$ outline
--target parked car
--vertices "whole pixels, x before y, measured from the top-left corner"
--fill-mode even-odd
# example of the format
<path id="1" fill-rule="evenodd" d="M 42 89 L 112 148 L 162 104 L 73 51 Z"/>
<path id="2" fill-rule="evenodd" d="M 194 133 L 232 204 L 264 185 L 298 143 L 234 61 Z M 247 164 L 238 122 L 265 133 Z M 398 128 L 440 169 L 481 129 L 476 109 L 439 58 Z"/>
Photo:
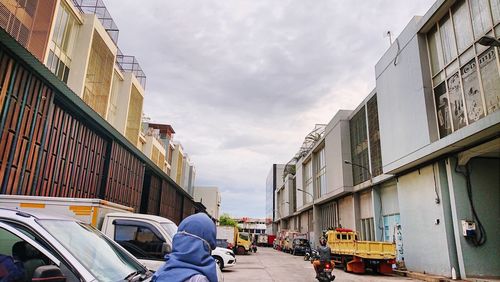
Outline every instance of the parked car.
<path id="1" fill-rule="evenodd" d="M 25 281 L 150 281 L 152 273 L 131 254 L 118 244 L 90 225 L 71 218 L 0 208 L 0 253 L 9 256 L 15 257 L 23 263 L 25 270 Z"/>
<path id="2" fill-rule="evenodd" d="M 221 270 L 227 267 L 231 267 L 235 265 L 236 261 L 236 259 L 235 255 L 233 251 L 226 248 L 216 247 L 212 252 L 212 256 L 215 260 Z"/>
<path id="3" fill-rule="evenodd" d="M 232 249 L 229 246 L 229 244 L 226 239 L 216 239 L 216 246 L 221 248 Z"/>
<path id="4" fill-rule="evenodd" d="M 311 251 L 310 243 L 307 239 L 299 238 L 298 239 L 294 239 L 292 243 L 292 249 L 291 251 L 293 255 L 306 255 L 304 254 Z"/>

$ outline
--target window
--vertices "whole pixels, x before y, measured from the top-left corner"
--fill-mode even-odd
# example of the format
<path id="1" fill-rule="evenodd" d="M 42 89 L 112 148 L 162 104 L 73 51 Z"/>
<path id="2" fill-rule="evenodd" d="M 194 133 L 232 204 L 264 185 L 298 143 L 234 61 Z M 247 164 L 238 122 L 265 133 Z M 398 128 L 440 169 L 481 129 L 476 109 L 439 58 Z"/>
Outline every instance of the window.
<path id="1" fill-rule="evenodd" d="M 322 148 L 315 156 L 317 157 L 315 158 L 316 164 L 316 179 L 317 191 L 320 196 L 324 195 L 327 193 L 326 172 L 325 150 L 325 148 Z"/>
<path id="2" fill-rule="evenodd" d="M 14 272 L 10 272 L 10 274 L 18 275 L 20 281 L 32 281 L 33 275 L 36 269 L 41 266 L 52 265 L 58 265 L 43 253 L 48 251 L 39 246 L 41 245 L 36 245 L 33 238 L 23 230 L 19 230 L 13 227 L 24 235 L 16 235 L 12 231 L 5 229 L 8 227 L 0 227 L 0 257 L 5 256 L 1 259 L 7 259 L 11 258 L 13 265 L 18 269 L 17 274 Z M 60 269 L 67 281 L 79 281 L 76 276 L 72 273 L 66 265 L 59 261 L 59 265 Z M 24 239 L 19 236 L 27 236 Z M 55 255 L 52 252 L 51 255 Z"/>
<path id="3" fill-rule="evenodd" d="M 436 108 L 436 114 L 440 139 L 496 111 L 500 106 L 500 75 L 498 69 L 498 51 L 492 48 L 486 50 L 486 47 L 478 45 L 477 41 L 485 34 L 500 36 L 500 0 L 462 0 L 456 2 L 451 8 L 427 34 L 427 39 Z"/>
<path id="4" fill-rule="evenodd" d="M 469 47 L 470 47 L 473 41 L 473 36 L 470 19 L 467 3 L 463 0 L 456 4 L 454 8 L 452 9 L 453 19 L 454 24 L 458 50 L 460 53 L 464 51 Z"/>
<path id="5" fill-rule="evenodd" d="M 58 14 L 55 23 L 49 54 L 46 65 L 55 75 L 63 81 L 67 82 L 69 76 L 72 52 L 74 47 L 74 45 L 78 30 L 78 23 L 71 13 L 69 8 L 65 4 L 61 4 L 58 10 Z"/>
<path id="6" fill-rule="evenodd" d="M 494 112 L 500 108 L 500 79 L 498 67 L 496 63 L 496 55 L 495 51 L 492 47 L 481 55 L 479 58 L 479 63 L 483 88 L 485 95 L 486 110 L 489 115 Z"/>
<path id="7" fill-rule="evenodd" d="M 115 241 L 117 242 L 135 256 L 141 259 L 155 259 L 162 260 L 164 257 L 163 246 L 165 241 L 162 239 L 160 234 L 156 234 L 149 227 L 130 224 L 130 225 L 115 224 Z"/>
<path id="8" fill-rule="evenodd" d="M 400 216 L 399 214 L 396 214 L 392 215 L 387 215 L 383 217 L 384 225 L 384 233 L 383 235 L 384 241 L 389 242 L 394 242 L 396 241 L 397 227 L 400 223 Z"/>
<path id="9" fill-rule="evenodd" d="M 366 241 L 373 241 L 375 240 L 374 227 L 374 220 L 372 216 L 371 218 L 369 218 L 361 219 L 361 240 Z"/>
<path id="10" fill-rule="evenodd" d="M 484 116 L 484 112 L 482 104 L 481 94 L 479 84 L 476 61 L 477 60 L 473 59 L 461 69 L 464 86 L 464 93 L 467 111 L 467 114 L 469 123 L 472 123 L 478 120 Z"/>
<path id="11" fill-rule="evenodd" d="M 66 281 L 82 281 L 74 274 L 78 272 L 71 266 L 66 262 L 65 258 L 61 257 L 51 246 L 46 243 L 46 241 L 33 231 L 27 227 L 14 222 L 8 222 L 8 224 L 17 230 L 21 232 L 30 239 L 34 241 L 60 261 L 60 265 L 59 266 L 61 271 L 64 275 L 66 277 Z M 4 252 L 6 247 L 8 250 L 8 246 L 4 244 L 6 242 L 2 242 L 2 239 L 0 239 L 0 254 L 9 254 L 9 252 Z M 0 238 L 5 238 L 1 234 L 2 232 L 0 229 Z"/>
<path id="12" fill-rule="evenodd" d="M 304 199 L 304 203 L 308 203 L 312 202 L 313 188 L 313 177 L 312 162 L 310 161 L 305 164 L 304 169 L 304 185 L 305 189 L 303 190 L 307 192 L 308 193 L 303 193 Z"/>
<path id="13" fill-rule="evenodd" d="M 489 0 L 474 0 L 469 2 L 472 16 L 472 20 L 474 35 L 475 39 L 478 39 L 484 35 L 491 27 L 491 15 L 489 9 Z"/>
<path id="14" fill-rule="evenodd" d="M 368 143 L 367 131 L 366 116 L 365 107 L 362 107 L 353 117 L 350 121 L 349 125 L 350 127 L 351 153 L 352 159 L 352 163 L 356 165 L 351 165 L 353 176 L 354 186 L 368 180 L 370 176 L 369 168 Z"/>
<path id="15" fill-rule="evenodd" d="M 379 127 L 378 108 L 377 97 L 375 94 L 367 103 L 368 125 L 369 137 L 370 151 L 370 155 L 372 174 L 373 177 L 377 176 L 382 174 L 382 162 L 381 151 L 380 136 Z"/>
<path id="16" fill-rule="evenodd" d="M 441 45 L 443 49 L 443 54 L 444 64 L 447 64 L 456 58 L 457 54 L 455 43 L 455 38 L 451 18 L 447 16 L 440 21 L 440 29 Z"/>
<path id="17" fill-rule="evenodd" d="M 451 133 L 451 128 L 449 114 L 449 109 L 448 98 L 446 94 L 446 87 L 444 82 L 437 86 L 434 90 L 435 99 L 437 116 L 438 121 L 439 133 L 441 138 L 446 136 Z"/>
<path id="18" fill-rule="evenodd" d="M 450 103 L 451 109 L 450 107 L 451 112 L 453 127 L 456 130 L 466 126 L 465 114 L 464 109 L 464 105 L 462 95 L 460 79 L 459 72 L 456 72 L 447 80 L 449 92 Z"/>

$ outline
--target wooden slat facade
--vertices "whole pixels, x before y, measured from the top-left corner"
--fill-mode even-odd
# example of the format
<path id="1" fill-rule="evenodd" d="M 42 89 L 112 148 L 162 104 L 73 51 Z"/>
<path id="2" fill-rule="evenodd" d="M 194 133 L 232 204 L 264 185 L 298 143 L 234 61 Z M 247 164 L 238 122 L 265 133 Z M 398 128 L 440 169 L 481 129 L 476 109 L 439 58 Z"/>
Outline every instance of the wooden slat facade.
<path id="1" fill-rule="evenodd" d="M 145 212 L 166 217 L 178 224 L 183 218 L 195 212 L 193 199 L 170 179 L 148 159 L 97 115 L 74 94 L 34 58 L 10 38 L 0 28 L 0 194 L 87 198 L 100 198 L 134 208 L 138 212 Z"/>

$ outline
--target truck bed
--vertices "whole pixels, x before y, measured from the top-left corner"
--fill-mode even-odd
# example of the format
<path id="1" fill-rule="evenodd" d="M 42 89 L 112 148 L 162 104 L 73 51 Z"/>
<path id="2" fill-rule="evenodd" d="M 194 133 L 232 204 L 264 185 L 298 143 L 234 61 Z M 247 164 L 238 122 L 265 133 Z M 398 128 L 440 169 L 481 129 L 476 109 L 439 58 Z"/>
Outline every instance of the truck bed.
<path id="1" fill-rule="evenodd" d="M 332 251 L 332 253 L 341 255 L 356 256 L 367 259 L 396 259 L 396 245 L 392 243 L 386 242 L 362 241 L 335 241 L 328 243 Z"/>

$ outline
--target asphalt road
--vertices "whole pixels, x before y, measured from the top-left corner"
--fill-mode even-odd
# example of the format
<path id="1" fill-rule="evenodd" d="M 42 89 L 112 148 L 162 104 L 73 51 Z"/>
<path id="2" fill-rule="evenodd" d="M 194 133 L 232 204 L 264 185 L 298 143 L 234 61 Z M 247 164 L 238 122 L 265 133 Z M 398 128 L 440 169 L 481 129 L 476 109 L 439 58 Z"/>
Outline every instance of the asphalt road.
<path id="1" fill-rule="evenodd" d="M 248 255 L 237 256 L 237 262 L 235 266 L 224 270 L 223 273 L 225 282 L 256 281 L 262 282 L 277 281 L 315 281 L 315 272 L 310 262 L 303 260 L 303 256 L 294 256 L 277 251 L 271 248 L 266 248 L 260 247 L 257 253 L 252 253 Z M 407 281 L 412 279 L 396 276 L 383 276 L 375 274 L 369 274 L 359 275 L 346 273 L 337 268 L 333 271 L 336 277 L 335 281 Z"/>

